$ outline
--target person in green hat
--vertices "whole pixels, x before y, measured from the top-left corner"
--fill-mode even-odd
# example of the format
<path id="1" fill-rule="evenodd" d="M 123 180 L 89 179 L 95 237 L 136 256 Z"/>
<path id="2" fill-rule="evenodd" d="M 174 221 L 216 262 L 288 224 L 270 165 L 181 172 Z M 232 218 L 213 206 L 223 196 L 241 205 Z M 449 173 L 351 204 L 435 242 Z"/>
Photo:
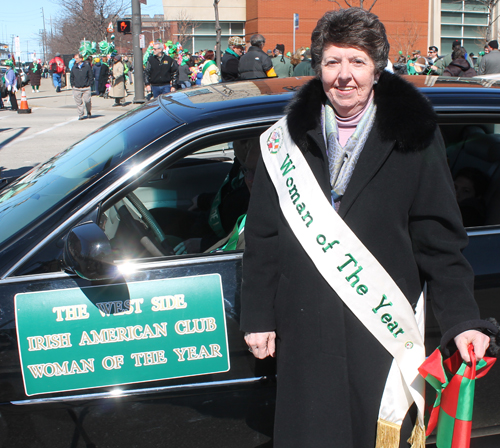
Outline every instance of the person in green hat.
<path id="1" fill-rule="evenodd" d="M 17 74 L 14 67 L 14 63 L 11 58 L 5 61 L 5 65 L 9 67 L 5 75 L 5 83 L 8 93 L 9 99 L 11 106 L 11 110 L 16 111 L 18 110 L 17 97 L 16 99 L 17 83 Z"/>

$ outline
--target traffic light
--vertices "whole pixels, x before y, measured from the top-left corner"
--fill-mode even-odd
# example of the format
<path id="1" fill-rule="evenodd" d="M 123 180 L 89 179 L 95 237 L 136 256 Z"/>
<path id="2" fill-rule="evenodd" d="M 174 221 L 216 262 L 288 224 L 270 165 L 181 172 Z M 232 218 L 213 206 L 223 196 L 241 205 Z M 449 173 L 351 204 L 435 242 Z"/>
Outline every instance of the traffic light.
<path id="1" fill-rule="evenodd" d="M 131 21 L 129 20 L 118 20 L 117 23 L 117 31 L 124 34 L 131 34 Z"/>

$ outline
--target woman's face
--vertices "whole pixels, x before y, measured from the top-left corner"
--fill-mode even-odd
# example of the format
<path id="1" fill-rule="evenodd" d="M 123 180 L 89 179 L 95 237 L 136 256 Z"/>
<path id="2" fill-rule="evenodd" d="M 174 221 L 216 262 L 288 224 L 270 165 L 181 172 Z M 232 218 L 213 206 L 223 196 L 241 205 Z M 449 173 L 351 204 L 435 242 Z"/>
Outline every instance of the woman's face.
<path id="1" fill-rule="evenodd" d="M 328 98 L 334 107 L 338 115 L 342 117 L 350 117 L 362 110 L 369 100 L 371 96 L 374 83 L 379 78 L 379 74 L 375 74 L 375 65 L 368 53 L 363 50 L 350 47 L 341 47 L 334 45 L 329 45 L 324 49 L 323 54 L 321 70 L 321 78 L 324 90 Z"/>

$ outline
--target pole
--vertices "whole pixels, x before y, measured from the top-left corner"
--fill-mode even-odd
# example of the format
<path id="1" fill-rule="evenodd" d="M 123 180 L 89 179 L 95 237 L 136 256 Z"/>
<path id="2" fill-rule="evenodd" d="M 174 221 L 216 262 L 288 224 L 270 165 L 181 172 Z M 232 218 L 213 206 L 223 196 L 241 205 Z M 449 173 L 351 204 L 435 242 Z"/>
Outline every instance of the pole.
<path id="1" fill-rule="evenodd" d="M 141 47 L 140 49 L 139 35 L 141 31 L 141 17 L 140 4 L 139 0 L 132 0 L 132 26 L 133 46 L 134 68 L 134 88 L 135 96 L 133 102 L 136 103 L 145 103 L 144 90 L 143 61 L 143 57 Z"/>
<path id="2" fill-rule="evenodd" d="M 46 47 L 46 28 L 45 24 L 44 11 L 43 7 L 40 9 L 42 9 L 43 27 L 43 39 L 42 39 L 44 58 L 44 62 L 48 61 L 47 60 Z"/>
<path id="3" fill-rule="evenodd" d="M 221 27 L 219 21 L 219 16 L 218 5 L 220 0 L 214 0 L 215 19 L 216 41 L 216 65 L 221 68 Z"/>
<path id="4" fill-rule="evenodd" d="M 295 52 L 295 14 L 293 14 L 292 25 L 293 23 L 293 55 Z"/>

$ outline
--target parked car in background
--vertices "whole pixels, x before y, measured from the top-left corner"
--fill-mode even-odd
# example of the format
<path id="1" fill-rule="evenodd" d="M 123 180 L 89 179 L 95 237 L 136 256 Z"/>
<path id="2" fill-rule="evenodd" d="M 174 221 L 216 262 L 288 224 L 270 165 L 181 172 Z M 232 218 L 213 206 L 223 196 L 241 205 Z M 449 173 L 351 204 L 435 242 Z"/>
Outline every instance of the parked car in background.
<path id="1" fill-rule="evenodd" d="M 0 189 L 0 428 L 0 446 L 94 446 L 258 447 L 271 447 L 275 393 L 275 360 L 256 360 L 246 348 L 239 326 L 242 251 L 218 249 L 176 256 L 172 248 L 190 236 L 178 233 L 187 229 L 194 198 L 202 194 L 216 194 L 235 165 L 233 142 L 255 137 L 283 116 L 286 104 L 308 78 L 279 78 L 210 85 L 164 95 L 131 111 Z M 428 97 L 437 111 L 452 174 L 455 178 L 464 168 L 475 168 L 487 179 L 482 222 L 467 229 L 471 240 L 465 254 L 475 272 L 475 295 L 483 317 L 500 317 L 500 83 L 471 79 L 464 81 L 422 76 L 409 78 Z M 473 426 L 473 437 L 500 434 L 500 368 L 495 368 L 477 384 Z M 440 331 L 429 307 L 425 340 L 429 354 L 439 343 Z"/>

